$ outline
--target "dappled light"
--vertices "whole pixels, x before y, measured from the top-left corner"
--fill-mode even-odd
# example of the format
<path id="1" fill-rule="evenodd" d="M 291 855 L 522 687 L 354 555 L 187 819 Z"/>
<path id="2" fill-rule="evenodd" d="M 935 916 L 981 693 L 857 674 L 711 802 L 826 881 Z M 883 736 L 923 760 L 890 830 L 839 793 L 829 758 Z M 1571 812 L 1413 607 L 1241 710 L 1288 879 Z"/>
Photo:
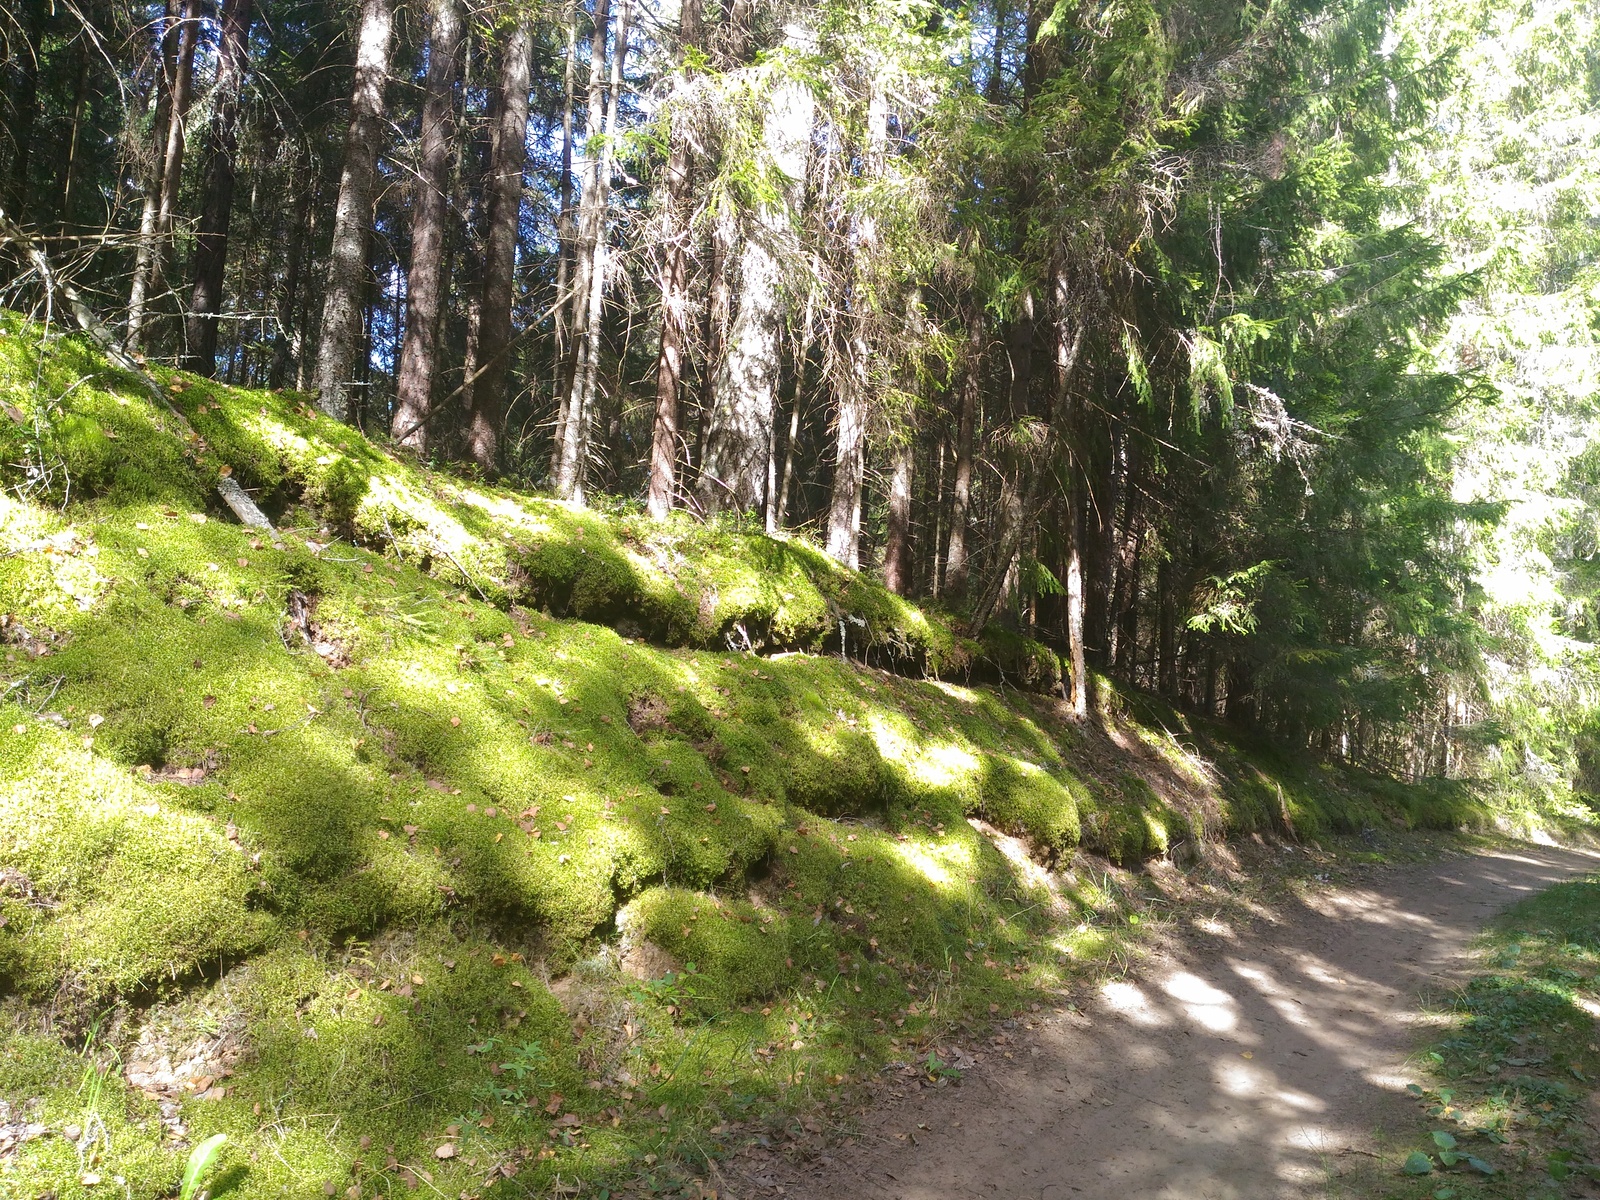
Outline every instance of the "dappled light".
<path id="1" fill-rule="evenodd" d="M 1540 853 L 1493 852 L 1474 859 L 1471 877 L 1461 877 L 1450 863 L 1434 864 L 1411 880 L 1394 879 L 1349 892 L 1318 890 L 1273 906 L 1272 919 L 1166 950 L 1130 978 L 1107 981 L 1090 992 L 1079 1013 L 1033 1018 L 980 1053 L 980 1065 L 961 1090 L 882 1115 L 843 1167 L 883 1194 L 910 1200 L 973 1194 L 1115 1197 L 1122 1196 L 1260 1198 L 1341 1195 L 1342 1179 L 1358 1180 L 1372 1160 L 1373 1134 L 1404 1139 L 1417 1124 L 1408 1086 L 1427 1078 L 1410 1060 L 1419 986 L 1435 994 L 1454 986 L 1470 963 L 1464 956 L 1484 920 L 1522 895 L 1597 869 L 1600 856 L 1554 850 Z M 893 1152 L 896 1133 L 914 1121 L 924 1144 L 915 1156 Z M 809 1199 L 827 1194 L 798 1176 L 789 1191 Z M 1421 923 L 1400 919 L 1418 909 L 1430 915 Z"/>

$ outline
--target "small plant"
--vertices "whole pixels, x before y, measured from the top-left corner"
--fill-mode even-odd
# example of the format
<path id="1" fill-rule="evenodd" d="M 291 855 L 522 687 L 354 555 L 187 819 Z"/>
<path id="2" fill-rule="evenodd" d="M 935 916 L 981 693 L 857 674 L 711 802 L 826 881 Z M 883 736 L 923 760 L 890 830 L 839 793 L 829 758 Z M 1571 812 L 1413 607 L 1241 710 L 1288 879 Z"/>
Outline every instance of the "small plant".
<path id="1" fill-rule="evenodd" d="M 952 1065 L 941 1060 L 936 1051 L 930 1050 L 924 1066 L 928 1079 L 933 1082 L 949 1081 L 959 1083 L 962 1078 L 962 1071 Z"/>
<path id="2" fill-rule="evenodd" d="M 226 1139 L 225 1134 L 216 1134 L 195 1146 L 189 1154 L 180 1186 L 180 1200 L 203 1200 L 209 1194 L 202 1189 L 202 1183 L 216 1164 Z"/>

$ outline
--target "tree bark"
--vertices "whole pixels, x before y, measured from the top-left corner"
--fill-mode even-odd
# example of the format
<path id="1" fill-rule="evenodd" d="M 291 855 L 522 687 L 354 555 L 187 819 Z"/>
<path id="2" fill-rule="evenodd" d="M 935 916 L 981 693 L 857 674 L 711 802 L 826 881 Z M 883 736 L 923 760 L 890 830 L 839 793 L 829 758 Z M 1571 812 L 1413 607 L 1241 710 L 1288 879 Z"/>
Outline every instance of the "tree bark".
<path id="1" fill-rule="evenodd" d="M 514 270 L 524 186 L 532 42 L 530 18 L 520 14 L 505 32 L 491 141 L 486 250 L 479 335 L 480 373 L 474 388 L 467 435 L 468 455 L 477 466 L 490 475 L 499 469 L 500 443 L 505 418 L 514 297 Z"/>
<path id="2" fill-rule="evenodd" d="M 864 477 L 866 429 L 871 376 L 869 365 L 872 354 L 871 319 L 863 278 L 878 247 L 876 223 L 869 214 L 856 224 L 855 291 L 847 356 L 848 382 L 839 401 L 838 441 L 826 547 L 831 556 L 854 569 L 859 565 L 860 515 Z M 887 141 L 887 99 L 881 87 L 874 81 L 868 99 L 861 172 L 869 187 L 882 173 Z"/>
<path id="3" fill-rule="evenodd" d="M 199 31 L 198 0 L 186 0 L 176 19 L 171 21 L 165 35 L 163 49 L 164 61 L 170 65 L 167 116 L 160 133 L 161 143 L 158 149 L 159 175 L 150 237 L 141 241 L 146 252 L 143 272 L 137 269 L 131 289 L 126 344 L 135 352 L 142 351 L 150 301 L 161 292 L 163 268 L 171 236 L 186 139 L 186 122 L 191 99 L 194 55 Z"/>
<path id="4" fill-rule="evenodd" d="M 780 177 L 789 181 L 774 201 L 750 213 L 739 253 L 739 299 L 728 329 L 726 349 L 715 369 L 714 406 L 707 415 L 706 447 L 699 485 L 701 502 L 706 511 L 764 509 L 768 476 L 767 463 L 780 374 L 784 310 L 779 259 L 792 239 L 793 218 L 803 198 L 815 103 L 807 85 L 796 80 L 779 80 L 767 98 L 762 135 L 764 153 Z"/>
<path id="5" fill-rule="evenodd" d="M 1078 484 L 1082 471 L 1075 451 L 1079 414 L 1074 382 L 1084 334 L 1082 323 L 1075 319 L 1070 277 L 1064 268 L 1057 266 L 1053 281 L 1053 338 L 1055 378 L 1055 401 L 1052 425 L 1057 446 L 1065 451 L 1063 467 L 1069 480 L 1065 492 L 1064 549 L 1066 608 L 1066 636 L 1071 679 L 1067 702 L 1073 719 L 1087 720 L 1089 699 L 1085 644 L 1085 593 L 1082 563 L 1082 504 Z"/>
<path id="6" fill-rule="evenodd" d="M 689 334 L 688 249 L 691 191 L 689 141 L 681 126 L 683 118 L 675 113 L 665 177 L 665 249 L 661 280 L 661 332 L 657 368 L 656 410 L 652 438 L 647 504 L 652 518 L 663 519 L 670 513 L 676 491 L 680 390 Z M 689 75 L 687 50 L 698 47 L 701 39 L 701 0 L 682 0 L 679 34 L 679 69 L 685 81 Z"/>
<path id="7" fill-rule="evenodd" d="M 357 33 L 357 45 L 350 113 L 335 219 L 318 348 L 315 381 L 320 409 L 337 420 L 349 419 L 349 384 L 354 379 L 358 349 L 361 344 L 369 233 L 373 222 L 377 162 L 384 140 L 385 88 L 393 23 L 391 0 L 363 0 Z"/>
<path id="8" fill-rule="evenodd" d="M 411 228 L 411 259 L 408 273 L 405 326 L 396 386 L 396 407 L 391 426 L 399 442 L 423 453 L 427 448 L 429 419 L 438 368 L 440 321 L 443 302 L 447 201 L 455 133 L 454 88 L 464 31 L 461 0 L 434 0 L 424 104 L 421 123 L 416 199 Z"/>
<path id="9" fill-rule="evenodd" d="M 890 591 L 904 596 L 910 589 L 909 557 L 915 444 L 909 431 L 891 446 L 892 466 L 884 565 L 884 585 Z"/>
<path id="10" fill-rule="evenodd" d="M 244 78 L 249 56 L 249 37 L 253 13 L 253 0 L 228 0 L 222 16 L 218 66 L 207 145 L 205 194 L 193 257 L 190 309 L 187 319 L 187 345 L 184 368 L 209 378 L 214 372 L 217 341 L 218 314 L 224 282 L 230 224 L 236 178 L 237 124 Z"/>
<path id="11" fill-rule="evenodd" d="M 558 259 L 554 321 L 555 333 L 555 363 L 560 364 L 567 362 L 571 299 L 568 293 L 574 249 L 574 228 L 572 208 L 574 185 L 573 167 L 574 151 L 574 111 L 576 80 L 577 0 L 567 0 L 563 14 L 564 27 L 567 35 L 564 74 L 562 124 L 562 155 L 560 171 L 560 206 L 557 219 L 558 239 Z M 559 463 L 558 445 L 552 452 L 551 475 L 555 473 Z M 559 387 L 561 376 L 558 370 L 556 376 L 560 404 L 565 405 L 565 391 Z M 557 416 L 557 444 L 564 418 Z"/>
<path id="12" fill-rule="evenodd" d="M 968 314 L 969 343 L 966 369 L 963 377 L 955 452 L 949 538 L 945 566 L 945 590 L 952 596 L 961 597 L 968 585 L 969 561 L 966 538 L 970 505 L 973 470 L 974 430 L 978 398 L 981 391 L 982 369 L 986 340 L 984 314 L 980 307 L 973 305 Z"/>
<path id="13" fill-rule="evenodd" d="M 58 228 L 64 235 L 69 228 L 73 186 L 77 170 L 82 127 L 87 98 L 88 70 L 88 54 L 84 41 L 80 39 L 74 47 L 74 87 L 68 143 L 65 149 L 65 161 L 60 174 L 60 191 L 57 207 Z"/>
<path id="14" fill-rule="evenodd" d="M 603 141 L 605 68 L 610 17 L 609 0 L 595 0 L 586 115 L 584 176 L 577 234 L 574 242 L 571 343 L 566 369 L 567 383 L 558 432 L 555 478 L 555 492 L 560 498 L 583 502 L 585 459 L 588 451 L 583 439 L 592 415 L 586 411 L 584 385 L 594 381 L 584 370 L 591 311 L 592 285 L 604 231 L 605 150 Z"/>
<path id="15" fill-rule="evenodd" d="M 178 9 L 173 0 L 168 0 L 165 19 L 156 44 L 158 63 L 154 85 L 157 95 L 151 130 L 150 156 L 145 172 L 139 234 L 130 289 L 129 316 L 124 335 L 124 348 L 136 352 L 148 292 L 154 239 L 160 199 L 167 125 L 170 118 L 173 84 L 176 70 L 177 44 L 170 34 Z"/>

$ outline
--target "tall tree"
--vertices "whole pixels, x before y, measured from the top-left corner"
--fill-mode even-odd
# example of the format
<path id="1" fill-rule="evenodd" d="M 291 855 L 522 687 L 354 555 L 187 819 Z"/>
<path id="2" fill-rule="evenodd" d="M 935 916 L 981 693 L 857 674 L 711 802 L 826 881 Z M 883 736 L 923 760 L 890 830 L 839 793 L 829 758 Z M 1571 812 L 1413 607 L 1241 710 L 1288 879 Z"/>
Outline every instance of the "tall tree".
<path id="1" fill-rule="evenodd" d="M 169 22 L 164 55 L 171 64 L 169 98 L 158 157 L 161 166 L 151 236 L 142 242 L 143 270 L 136 269 L 131 286 L 126 342 L 130 349 L 142 351 L 149 300 L 161 294 L 165 261 L 170 248 L 187 136 L 187 119 L 191 101 L 195 51 L 200 32 L 199 0 L 184 0 L 177 19 Z"/>
<path id="2" fill-rule="evenodd" d="M 346 420 L 350 417 L 349 386 L 355 379 L 358 349 L 362 341 L 364 303 L 368 280 L 367 248 L 372 223 L 378 159 L 384 144 L 385 95 L 393 22 L 390 0 L 362 0 L 357 24 L 354 75 L 340 184 L 335 214 L 316 363 L 315 383 L 320 409 L 337 419 Z"/>
<path id="3" fill-rule="evenodd" d="M 455 87 L 464 29 L 461 0 L 434 0 L 411 232 L 411 258 L 407 281 L 405 330 L 397 376 L 393 427 L 398 441 L 419 451 L 425 451 L 439 361 L 440 327 L 444 289 L 446 216 L 455 130 Z"/>
<path id="4" fill-rule="evenodd" d="M 479 376 L 474 383 L 467 432 L 468 456 L 481 469 L 491 474 L 499 469 L 500 441 L 505 415 L 514 296 L 514 274 L 524 186 L 532 43 L 530 18 L 524 10 L 507 13 L 502 37 L 500 69 L 492 117 L 487 214 L 487 237 L 479 328 Z"/>
<path id="5" fill-rule="evenodd" d="M 688 272 L 691 191 L 690 142 L 687 117 L 674 111 L 670 117 L 669 148 L 663 184 L 663 251 L 660 282 L 661 331 L 657 363 L 655 417 L 652 433 L 647 502 L 650 515 L 661 520 L 672 508 L 677 485 L 680 391 L 689 339 L 690 304 Z M 678 33 L 678 70 L 681 85 L 691 78 L 692 56 L 699 51 L 702 34 L 702 0 L 683 0 Z"/>
<path id="6" fill-rule="evenodd" d="M 587 350 L 593 279 L 605 222 L 603 188 L 605 150 L 602 137 L 605 106 L 604 83 L 610 20 L 609 0 L 595 0 L 592 19 L 582 191 L 578 225 L 573 241 L 571 293 L 564 298 L 570 307 L 568 359 L 563 365 L 565 386 L 557 420 L 553 475 L 556 494 L 565 499 L 583 501 L 586 449 L 584 439 L 589 419 L 583 385 L 592 379 L 581 368 Z"/>
<path id="7" fill-rule="evenodd" d="M 815 111 L 814 97 L 804 81 L 778 73 L 772 77 L 765 99 L 760 149 L 774 182 L 745 218 L 743 243 L 738 252 L 738 297 L 721 360 L 710 368 L 715 371 L 714 407 L 708 412 L 705 457 L 700 471 L 699 496 L 706 511 L 762 509 L 768 489 L 768 468 L 782 359 L 782 330 L 786 310 L 781 263 L 793 239 L 793 228 L 803 197 Z M 795 31 L 790 39 L 810 37 L 803 31 Z"/>
<path id="8" fill-rule="evenodd" d="M 859 218 L 853 241 L 855 251 L 849 314 L 843 354 L 846 367 L 839 394 L 834 474 L 826 544 L 829 555 L 854 570 L 859 564 L 860 523 L 865 465 L 868 410 L 871 398 L 873 346 L 872 327 L 878 300 L 869 277 L 871 258 L 880 250 L 876 219 L 870 209 Z M 861 156 L 861 170 L 868 193 L 882 174 L 887 141 L 888 105 L 881 81 L 875 78 L 870 83 Z"/>
<path id="9" fill-rule="evenodd" d="M 217 353 L 218 321 L 228 250 L 228 237 L 236 182 L 237 124 L 249 52 L 249 39 L 253 13 L 253 0 L 227 0 L 222 15 L 217 75 L 212 94 L 212 117 L 208 132 L 203 203 L 191 265 L 192 287 L 187 326 L 187 345 L 183 361 L 185 368 L 203 376 L 213 375 Z"/>

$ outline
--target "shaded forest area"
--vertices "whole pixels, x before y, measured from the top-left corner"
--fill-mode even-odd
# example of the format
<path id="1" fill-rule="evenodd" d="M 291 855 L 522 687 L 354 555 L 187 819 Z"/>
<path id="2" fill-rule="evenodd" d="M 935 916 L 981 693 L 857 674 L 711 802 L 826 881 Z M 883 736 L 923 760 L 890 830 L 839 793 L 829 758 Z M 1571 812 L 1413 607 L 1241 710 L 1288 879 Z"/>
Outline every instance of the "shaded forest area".
<path id="1" fill-rule="evenodd" d="M 294 0 L 9 0 L 1 7 L 0 232 L 6 304 L 64 319 L 41 266 L 85 297 L 130 354 L 235 384 L 314 393 L 321 410 L 422 457 L 583 505 L 808 534 L 835 559 L 959 620 L 1039 640 L 1061 656 L 1059 687 L 1086 714 L 1096 670 L 1320 754 L 1411 776 L 1501 771 L 1549 783 L 1581 761 L 1592 605 L 1584 579 L 1590 360 L 1555 401 L 1515 339 L 1484 334 L 1509 298 L 1586 296 L 1596 230 L 1583 151 L 1594 141 L 1593 19 L 1569 3 L 1400 13 L 1370 0 L 1056 2 L 1052 0 L 570 0 L 330 5 Z M 1546 192 L 1516 220 L 1489 220 L 1511 180 Z M 1509 598 L 1483 581 L 1498 570 L 1549 584 Z M 1516 524 L 1518 499 L 1564 497 Z"/>

